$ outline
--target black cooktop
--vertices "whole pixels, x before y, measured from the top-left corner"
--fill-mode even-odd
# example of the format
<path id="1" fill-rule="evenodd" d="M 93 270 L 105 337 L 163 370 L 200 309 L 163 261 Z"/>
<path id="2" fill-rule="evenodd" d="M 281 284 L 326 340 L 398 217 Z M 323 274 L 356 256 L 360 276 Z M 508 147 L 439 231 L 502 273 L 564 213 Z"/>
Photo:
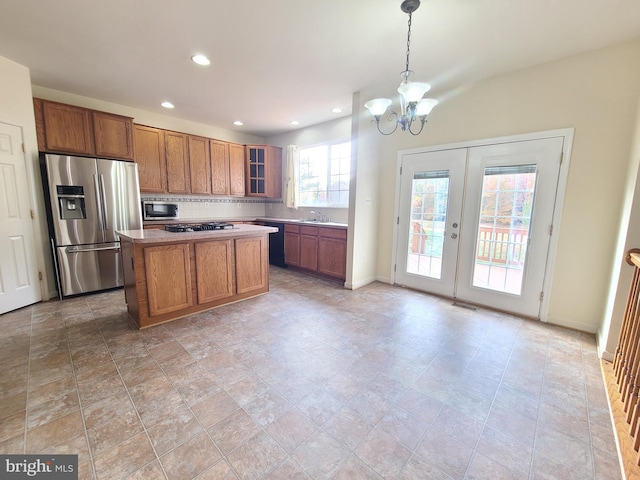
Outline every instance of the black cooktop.
<path id="1" fill-rule="evenodd" d="M 233 229 L 233 224 L 225 222 L 206 222 L 208 223 L 192 224 L 171 224 L 165 225 L 164 230 L 170 232 L 192 232 L 207 231 L 229 229 Z"/>

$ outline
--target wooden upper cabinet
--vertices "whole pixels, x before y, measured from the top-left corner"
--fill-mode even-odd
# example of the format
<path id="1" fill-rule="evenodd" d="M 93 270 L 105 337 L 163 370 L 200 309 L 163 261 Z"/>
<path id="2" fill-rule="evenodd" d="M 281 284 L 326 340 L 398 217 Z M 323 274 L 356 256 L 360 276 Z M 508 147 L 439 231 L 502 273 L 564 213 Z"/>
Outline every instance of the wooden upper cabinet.
<path id="1" fill-rule="evenodd" d="M 212 191 L 214 195 L 230 195 L 230 177 L 229 172 L 230 158 L 229 156 L 230 152 L 228 143 L 214 140 L 210 140 Z"/>
<path id="2" fill-rule="evenodd" d="M 36 128 L 39 150 L 45 152 L 51 152 L 74 155 L 83 155 L 128 160 L 134 160 L 133 121 L 130 117 L 92 110 L 80 107 L 34 98 L 34 110 L 36 121 Z"/>
<path id="3" fill-rule="evenodd" d="M 202 137 L 188 136 L 188 159 L 190 178 L 191 193 L 198 194 L 212 194 L 212 174 L 209 145 L 210 139 Z"/>
<path id="4" fill-rule="evenodd" d="M 44 129 L 44 142 L 46 151 L 85 155 L 95 155 L 91 111 L 84 108 L 42 100 L 42 117 Z"/>
<path id="5" fill-rule="evenodd" d="M 138 165 L 140 192 L 165 193 L 167 190 L 167 175 L 165 157 L 165 151 L 164 130 L 135 124 L 134 129 L 135 161 Z"/>
<path id="6" fill-rule="evenodd" d="M 101 157 L 133 160 L 134 156 L 133 135 L 133 122 L 132 118 L 117 115 L 104 112 L 92 111 L 93 129 L 95 141 L 95 152 L 96 156 Z"/>
<path id="7" fill-rule="evenodd" d="M 245 149 L 243 145 L 230 143 L 229 146 L 229 165 L 230 195 L 235 196 L 245 196 Z"/>
<path id="8" fill-rule="evenodd" d="M 246 194 L 250 196 L 258 196 L 274 198 L 280 198 L 282 195 L 282 149 L 278 147 L 263 145 L 250 145 L 246 147 Z"/>
<path id="9" fill-rule="evenodd" d="M 168 192 L 173 193 L 190 193 L 190 171 L 188 155 L 187 139 L 187 135 L 176 132 L 165 131 L 165 150 L 167 170 L 167 180 Z"/>

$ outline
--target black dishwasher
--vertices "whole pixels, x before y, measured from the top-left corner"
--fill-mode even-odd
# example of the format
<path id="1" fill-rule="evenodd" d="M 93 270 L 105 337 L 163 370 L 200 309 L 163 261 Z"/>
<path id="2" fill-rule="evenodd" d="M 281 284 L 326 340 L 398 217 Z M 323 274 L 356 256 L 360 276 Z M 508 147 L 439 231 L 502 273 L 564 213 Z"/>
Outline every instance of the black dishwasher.
<path id="1" fill-rule="evenodd" d="M 261 221 L 262 225 L 278 228 L 278 232 L 270 233 L 269 236 L 269 264 L 286 268 L 284 253 L 284 223 L 267 221 Z"/>

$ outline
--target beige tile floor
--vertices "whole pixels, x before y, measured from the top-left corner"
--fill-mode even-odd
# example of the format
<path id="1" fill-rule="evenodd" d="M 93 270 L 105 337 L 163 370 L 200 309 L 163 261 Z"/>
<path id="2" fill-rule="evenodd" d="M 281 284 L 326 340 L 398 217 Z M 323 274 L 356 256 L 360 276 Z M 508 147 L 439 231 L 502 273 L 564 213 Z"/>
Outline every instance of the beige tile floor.
<path id="1" fill-rule="evenodd" d="M 451 301 L 378 283 L 350 292 L 337 284 L 272 267 L 270 294 L 138 332 L 128 321 L 122 290 L 36 305 L 0 316 L 0 453 L 78 453 L 81 479 L 326 479 L 619 479 L 620 473 L 607 403 L 593 336 L 485 310 L 473 311 L 451 305 Z"/>

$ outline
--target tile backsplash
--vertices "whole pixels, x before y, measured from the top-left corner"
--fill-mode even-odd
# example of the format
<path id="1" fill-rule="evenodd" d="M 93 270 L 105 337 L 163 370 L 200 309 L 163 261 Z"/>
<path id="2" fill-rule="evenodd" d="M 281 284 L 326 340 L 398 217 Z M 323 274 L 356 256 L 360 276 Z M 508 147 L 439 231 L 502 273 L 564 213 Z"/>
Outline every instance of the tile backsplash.
<path id="1" fill-rule="evenodd" d="M 265 216 L 265 206 L 267 202 L 273 202 L 270 200 L 249 198 L 245 197 L 194 197 L 163 195 L 141 195 L 142 200 L 161 201 L 165 201 L 177 203 L 179 207 L 179 213 L 180 219 L 205 219 L 209 218 L 213 219 L 222 218 L 252 218 Z"/>
<path id="2" fill-rule="evenodd" d="M 295 219 L 305 219 L 314 217 L 314 208 L 301 207 L 297 209 L 292 209 L 285 207 L 282 199 L 270 199 L 246 197 L 212 197 L 184 196 L 160 194 L 142 194 L 140 199 L 150 201 L 163 201 L 177 203 L 179 207 L 179 213 L 180 219 L 233 219 L 264 217 Z M 322 208 L 320 209 L 332 222 L 348 223 L 348 208 Z"/>

